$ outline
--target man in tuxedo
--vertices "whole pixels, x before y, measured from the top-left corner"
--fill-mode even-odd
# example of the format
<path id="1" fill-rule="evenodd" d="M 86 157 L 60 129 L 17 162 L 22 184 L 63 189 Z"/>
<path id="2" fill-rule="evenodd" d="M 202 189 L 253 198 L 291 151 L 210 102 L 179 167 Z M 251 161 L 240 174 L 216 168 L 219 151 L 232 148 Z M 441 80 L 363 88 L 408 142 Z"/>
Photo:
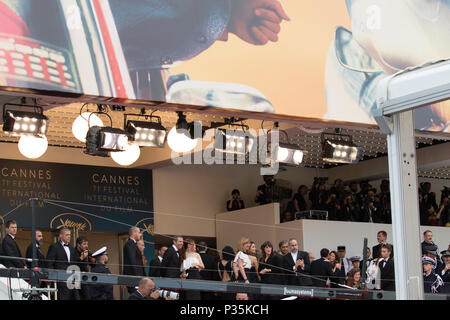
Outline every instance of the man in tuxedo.
<path id="1" fill-rule="evenodd" d="M 43 242 L 43 235 L 41 231 L 36 229 L 35 233 L 36 247 L 36 257 L 38 261 L 36 265 L 40 268 L 45 268 L 46 266 L 45 262 L 45 258 L 42 252 L 40 247 L 42 246 Z M 26 258 L 32 258 L 32 243 L 27 247 L 26 254 Z M 27 262 L 27 267 L 31 269 L 31 262 Z"/>
<path id="2" fill-rule="evenodd" d="M 71 233 L 70 229 L 65 228 L 61 228 L 59 234 L 59 241 L 58 241 L 50 246 L 47 255 L 47 267 L 50 269 L 67 270 L 68 267 L 72 265 L 76 265 L 80 258 L 76 256 L 77 254 L 74 248 L 69 245 L 71 238 Z M 77 289 L 69 289 L 66 282 L 57 282 L 58 294 L 58 300 L 79 300 L 80 298 Z"/>
<path id="3" fill-rule="evenodd" d="M 179 252 L 182 248 L 184 243 L 183 238 L 184 237 L 178 236 L 173 239 L 173 245 L 168 248 L 164 254 L 163 259 L 161 265 L 161 276 L 171 278 L 180 278 L 181 272 L 180 273 L 181 261 L 180 252 Z"/>
<path id="4" fill-rule="evenodd" d="M 139 284 L 138 289 L 133 292 L 129 297 L 128 300 L 157 300 L 159 297 L 159 291 L 155 290 L 155 286 L 153 281 L 149 278 L 145 277 L 140 280 Z"/>
<path id="5" fill-rule="evenodd" d="M 2 251 L 4 256 L 15 257 L 22 258 L 21 252 L 15 240 L 17 232 L 17 224 L 15 220 L 10 220 L 6 222 L 6 235 L 2 243 Z M 4 259 L 3 263 L 6 268 L 26 268 L 25 262 L 21 260 L 9 259 Z"/>
<path id="6" fill-rule="evenodd" d="M 311 262 L 310 274 L 315 277 L 311 279 L 313 286 L 318 287 L 326 287 L 327 279 L 331 277 L 337 277 L 339 274 L 339 269 L 336 269 L 336 272 L 333 272 L 331 262 L 328 261 L 327 258 L 329 254 L 329 249 L 323 248 L 320 252 L 321 258 Z"/>
<path id="7" fill-rule="evenodd" d="M 381 246 L 381 257 L 380 261 L 378 265 L 380 270 L 380 277 L 381 281 L 380 286 L 381 290 L 395 291 L 395 279 L 394 260 L 390 256 L 392 251 L 392 247 L 389 243 Z"/>
<path id="8" fill-rule="evenodd" d="M 373 259 L 376 259 L 381 257 L 381 249 L 382 245 L 386 244 L 387 236 L 387 232 L 385 231 L 379 231 L 377 234 L 377 239 L 378 243 L 377 245 L 372 247 L 372 255 Z M 390 258 L 393 258 L 393 252 L 392 250 Z"/>
<path id="9" fill-rule="evenodd" d="M 151 260 L 149 266 L 150 266 L 149 273 L 149 277 L 161 277 L 161 265 L 163 257 L 164 254 L 167 249 L 167 246 L 161 246 L 158 250 L 158 256 Z"/>
<path id="10" fill-rule="evenodd" d="M 138 247 L 137 243 L 141 238 L 141 230 L 137 227 L 131 227 L 129 230 L 129 239 L 125 244 L 123 250 L 124 263 L 123 270 L 123 275 L 143 276 L 145 275 L 142 256 L 141 252 Z M 128 291 L 130 294 L 135 291 L 135 287 L 128 287 Z"/>
<path id="11" fill-rule="evenodd" d="M 204 241 L 200 241 L 197 246 L 198 251 L 204 265 L 204 270 L 200 270 L 200 274 L 203 280 L 208 280 L 212 281 L 216 279 L 214 277 L 217 272 L 217 265 L 215 259 L 212 255 L 206 253 L 207 249 L 207 245 Z M 206 291 L 202 291 L 201 296 L 202 300 L 212 300 L 214 297 L 214 293 Z"/>
<path id="12" fill-rule="evenodd" d="M 310 279 L 309 275 L 310 269 L 310 265 L 309 256 L 307 252 L 298 250 L 298 243 L 296 239 L 290 239 L 288 243 L 289 243 L 289 251 L 284 257 L 284 267 L 286 274 L 286 279 L 285 283 L 288 285 L 301 286 L 307 286 L 312 285 L 311 277 Z"/>
<path id="13" fill-rule="evenodd" d="M 349 259 L 345 257 L 346 253 L 346 247 L 344 246 L 338 246 L 337 249 L 337 251 L 339 262 L 341 265 L 341 272 L 339 276 L 342 278 L 340 279 L 345 279 L 348 273 L 353 267 L 353 265 Z"/>

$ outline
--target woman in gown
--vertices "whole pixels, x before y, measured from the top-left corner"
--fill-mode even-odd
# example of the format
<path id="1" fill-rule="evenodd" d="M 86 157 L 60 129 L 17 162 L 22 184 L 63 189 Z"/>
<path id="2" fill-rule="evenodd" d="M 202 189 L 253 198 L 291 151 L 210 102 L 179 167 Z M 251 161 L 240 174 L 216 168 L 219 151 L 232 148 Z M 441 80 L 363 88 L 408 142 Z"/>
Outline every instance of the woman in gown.
<path id="1" fill-rule="evenodd" d="M 194 240 L 190 239 L 186 239 L 181 254 L 182 263 L 181 266 L 181 277 L 184 279 L 191 279 L 202 280 L 201 276 L 199 271 L 204 269 L 204 265 L 200 256 L 196 251 L 196 246 Z M 196 290 L 187 290 L 183 291 L 183 295 L 184 300 L 201 300 L 200 291 Z"/>

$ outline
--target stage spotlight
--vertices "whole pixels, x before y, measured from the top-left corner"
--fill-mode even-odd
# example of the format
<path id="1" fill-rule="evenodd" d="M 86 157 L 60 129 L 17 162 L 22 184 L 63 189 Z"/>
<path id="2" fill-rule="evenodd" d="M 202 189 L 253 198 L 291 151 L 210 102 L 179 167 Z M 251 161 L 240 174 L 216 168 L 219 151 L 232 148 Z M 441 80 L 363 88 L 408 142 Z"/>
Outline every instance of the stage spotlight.
<path id="1" fill-rule="evenodd" d="M 22 111 L 10 110 L 4 110 L 3 118 L 4 117 L 3 131 L 9 133 L 14 136 L 32 135 L 41 137 L 45 137 L 48 127 L 49 119 L 42 113 Z"/>
<path id="2" fill-rule="evenodd" d="M 253 147 L 255 139 L 252 135 L 242 130 L 232 130 L 216 129 L 215 136 L 214 147 L 216 151 L 227 153 L 244 155 L 250 153 Z"/>
<path id="3" fill-rule="evenodd" d="M 164 147 L 165 139 L 166 141 L 167 132 L 166 128 L 162 126 L 160 122 L 151 122 L 128 120 L 125 130 L 131 135 L 131 139 L 133 143 L 139 146 L 156 147 L 160 148 Z"/>
<path id="4" fill-rule="evenodd" d="M 89 130 L 87 134 L 86 141 L 86 153 L 96 156 L 108 156 L 108 151 L 116 152 L 119 151 L 125 151 L 128 147 L 128 143 L 130 136 L 127 132 L 117 128 L 93 126 Z"/>
<path id="5" fill-rule="evenodd" d="M 186 116 L 181 112 L 177 112 L 178 116 L 178 121 L 177 119 L 176 127 L 177 133 L 181 134 L 185 134 L 187 133 L 189 128 L 189 124 L 186 120 Z"/>
<path id="6" fill-rule="evenodd" d="M 275 146 L 274 154 L 274 158 L 277 162 L 289 165 L 292 165 L 297 166 L 302 163 L 303 159 L 304 153 L 298 146 L 289 144 L 281 143 L 280 143 Z M 270 151 L 270 146 L 269 149 Z"/>
<path id="7" fill-rule="evenodd" d="M 359 162 L 360 156 L 361 148 L 355 145 L 351 142 L 345 141 L 335 141 L 326 139 L 323 143 L 322 153 L 323 161 L 331 163 L 344 163 L 353 164 Z"/>

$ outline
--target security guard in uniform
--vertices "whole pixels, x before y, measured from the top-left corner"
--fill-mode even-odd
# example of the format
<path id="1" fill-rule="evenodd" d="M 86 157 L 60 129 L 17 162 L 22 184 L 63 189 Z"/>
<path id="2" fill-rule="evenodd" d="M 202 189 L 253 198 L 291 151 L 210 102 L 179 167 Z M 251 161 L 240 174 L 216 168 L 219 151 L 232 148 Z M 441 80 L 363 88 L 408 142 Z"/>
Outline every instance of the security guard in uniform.
<path id="1" fill-rule="evenodd" d="M 113 293 L 113 285 L 103 284 L 95 284 L 89 286 L 90 294 L 92 300 L 114 300 Z M 105 246 L 100 249 L 91 255 L 96 259 L 96 264 L 94 268 L 90 271 L 93 273 L 100 273 L 109 274 L 111 273 L 106 264 L 108 262 L 107 247 Z"/>

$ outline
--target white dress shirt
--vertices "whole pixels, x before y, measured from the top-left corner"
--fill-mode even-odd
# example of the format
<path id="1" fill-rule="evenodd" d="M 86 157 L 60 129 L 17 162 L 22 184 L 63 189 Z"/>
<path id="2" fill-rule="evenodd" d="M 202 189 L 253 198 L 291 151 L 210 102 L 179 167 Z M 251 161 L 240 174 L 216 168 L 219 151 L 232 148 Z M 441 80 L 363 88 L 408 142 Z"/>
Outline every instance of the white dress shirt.
<path id="1" fill-rule="evenodd" d="M 62 241 L 61 244 L 63 247 L 66 253 L 68 261 L 70 262 L 70 250 L 68 246 L 66 246 Z"/>
<path id="2" fill-rule="evenodd" d="M 172 245 L 172 246 L 176 252 L 178 257 L 179 257 L 179 255 L 178 248 L 174 245 Z"/>

